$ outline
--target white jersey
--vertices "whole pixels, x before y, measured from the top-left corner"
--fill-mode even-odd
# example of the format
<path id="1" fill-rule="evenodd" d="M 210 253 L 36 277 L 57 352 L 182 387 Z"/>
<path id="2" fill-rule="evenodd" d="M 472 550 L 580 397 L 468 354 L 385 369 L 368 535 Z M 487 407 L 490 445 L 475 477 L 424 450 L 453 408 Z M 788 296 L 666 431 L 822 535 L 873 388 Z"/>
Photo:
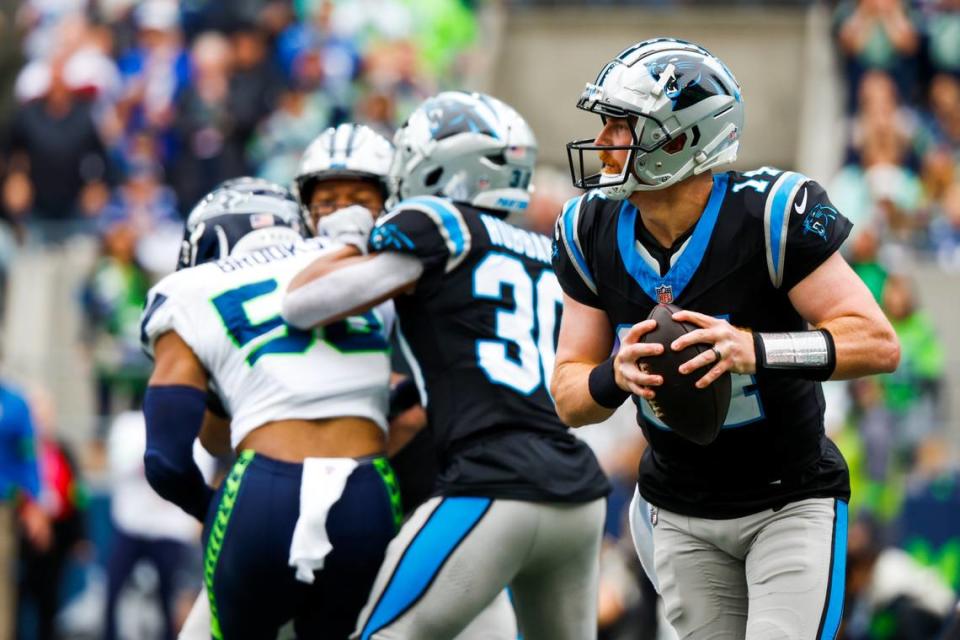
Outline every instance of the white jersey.
<path id="1" fill-rule="evenodd" d="M 385 303 L 364 314 L 349 318 L 312 331 L 302 331 L 282 322 L 281 303 L 288 284 L 298 272 L 320 256 L 340 246 L 313 239 L 295 247 L 275 246 L 172 273 L 150 290 L 143 316 L 141 337 L 146 351 L 151 354 L 157 337 L 174 330 L 192 350 L 212 378 L 213 385 L 231 418 L 231 440 L 234 448 L 255 428 L 280 419 L 316 419 L 346 416 L 369 418 L 386 431 L 390 370 L 388 338 L 394 318 L 392 303 Z"/>

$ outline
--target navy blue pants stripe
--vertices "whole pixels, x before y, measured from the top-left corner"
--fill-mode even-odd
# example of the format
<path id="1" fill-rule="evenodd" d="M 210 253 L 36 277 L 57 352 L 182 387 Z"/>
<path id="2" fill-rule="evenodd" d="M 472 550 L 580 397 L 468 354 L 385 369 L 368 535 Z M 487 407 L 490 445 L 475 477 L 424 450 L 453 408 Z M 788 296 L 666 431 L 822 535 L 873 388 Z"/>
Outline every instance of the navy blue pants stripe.
<path id="1" fill-rule="evenodd" d="M 406 549 L 361 633 L 361 640 L 369 640 L 372 635 L 398 618 L 421 598 L 449 557 L 479 522 L 492 504 L 492 499 L 476 497 L 455 497 L 444 499 L 437 507 Z"/>
<path id="2" fill-rule="evenodd" d="M 842 615 L 844 595 L 847 547 L 848 507 L 847 503 L 836 499 L 830 576 L 823 615 L 821 619 L 818 640 L 833 640 L 837 635 L 840 625 Z"/>
<path id="3" fill-rule="evenodd" d="M 299 514 L 302 465 L 273 460 L 257 454 L 251 461 L 244 475 L 223 541 L 212 583 L 224 640 L 254 640 L 275 638 L 279 627 L 292 618 L 298 637 L 345 640 L 353 630 L 384 557 L 387 545 L 396 531 L 389 493 L 381 476 L 371 462 L 362 462 L 350 476 L 340 499 L 331 506 L 327 521 L 327 530 L 333 549 L 326 558 L 323 569 L 316 572 L 313 585 L 297 581 L 294 570 L 288 564 L 291 539 Z"/>

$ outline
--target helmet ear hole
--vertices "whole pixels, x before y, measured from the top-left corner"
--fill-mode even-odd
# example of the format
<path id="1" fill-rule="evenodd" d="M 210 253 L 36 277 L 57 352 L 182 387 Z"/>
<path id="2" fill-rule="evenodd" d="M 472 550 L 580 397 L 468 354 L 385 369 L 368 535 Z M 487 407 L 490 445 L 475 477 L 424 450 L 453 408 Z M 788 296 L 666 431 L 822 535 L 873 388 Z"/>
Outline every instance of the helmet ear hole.
<path id="1" fill-rule="evenodd" d="M 687 139 L 686 133 L 682 133 L 681 135 L 668 142 L 663 148 L 664 152 L 670 154 L 674 154 L 684 149 Z"/>
<path id="2" fill-rule="evenodd" d="M 427 187 L 432 187 L 436 185 L 440 180 L 442 176 L 443 172 L 443 167 L 437 167 L 426 175 L 424 179 L 424 185 Z"/>

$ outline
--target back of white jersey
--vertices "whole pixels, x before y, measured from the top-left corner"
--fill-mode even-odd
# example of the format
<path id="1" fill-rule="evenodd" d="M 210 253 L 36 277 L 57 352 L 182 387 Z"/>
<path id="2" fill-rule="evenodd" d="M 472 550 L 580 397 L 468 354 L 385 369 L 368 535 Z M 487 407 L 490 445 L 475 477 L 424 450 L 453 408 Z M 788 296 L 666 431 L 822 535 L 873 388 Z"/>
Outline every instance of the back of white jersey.
<path id="1" fill-rule="evenodd" d="M 370 418 L 385 430 L 390 370 L 388 337 L 393 321 L 393 303 L 386 303 L 369 312 L 309 332 L 285 324 L 281 316 L 281 302 L 290 280 L 302 269 L 323 254 L 338 247 L 313 240 L 296 247 L 275 246 L 188 269 L 167 276 L 150 291 L 143 316 L 141 337 L 149 354 L 157 338 L 172 329 L 184 340 L 207 370 L 231 418 L 231 439 L 234 449 L 249 432 L 266 423 L 282 419 L 315 419 L 345 416 Z"/>

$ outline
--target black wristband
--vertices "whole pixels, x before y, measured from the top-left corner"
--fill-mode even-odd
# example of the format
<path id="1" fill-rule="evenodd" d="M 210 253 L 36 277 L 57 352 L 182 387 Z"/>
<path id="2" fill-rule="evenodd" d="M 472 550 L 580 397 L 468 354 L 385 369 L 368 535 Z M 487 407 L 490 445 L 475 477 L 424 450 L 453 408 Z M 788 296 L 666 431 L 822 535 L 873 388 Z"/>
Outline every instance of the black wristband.
<path id="1" fill-rule="evenodd" d="M 803 354 L 797 354 L 794 362 L 784 362 L 784 350 L 781 346 L 775 353 L 780 356 L 780 361 L 775 364 L 771 363 L 771 359 L 768 355 L 764 334 L 753 332 L 753 337 L 755 352 L 756 370 L 758 374 L 767 373 L 819 381 L 828 380 L 836 368 L 836 353 L 835 344 L 831 333 L 825 329 L 818 329 L 807 333 L 821 333 L 826 350 L 826 357 L 822 363 L 813 364 L 803 361 Z M 789 336 L 797 337 L 801 334 L 766 334 L 768 339 L 774 339 Z M 791 353 L 787 351 L 788 358 Z"/>
<path id="2" fill-rule="evenodd" d="M 622 389 L 617 385 L 614 372 L 614 363 L 615 357 L 611 356 L 593 368 L 589 374 L 588 385 L 590 395 L 597 404 L 607 409 L 617 409 L 629 398 L 630 393 Z"/>

